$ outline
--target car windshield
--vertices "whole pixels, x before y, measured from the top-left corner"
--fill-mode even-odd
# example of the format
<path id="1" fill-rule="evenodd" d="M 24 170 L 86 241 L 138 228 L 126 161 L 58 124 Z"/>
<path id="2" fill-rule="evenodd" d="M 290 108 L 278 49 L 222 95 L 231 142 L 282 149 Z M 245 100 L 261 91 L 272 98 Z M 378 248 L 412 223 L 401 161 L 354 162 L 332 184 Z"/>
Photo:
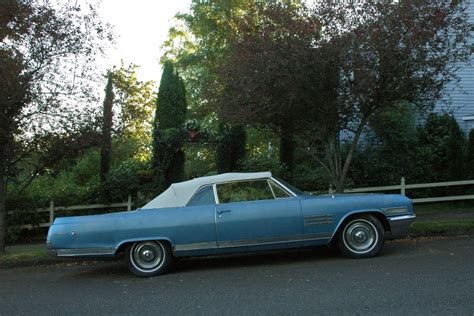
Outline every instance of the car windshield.
<path id="1" fill-rule="evenodd" d="M 308 194 L 303 191 L 290 184 L 285 181 L 275 177 L 272 177 L 282 184 L 287 188 L 293 192 L 294 194 L 299 195 L 306 195 Z"/>

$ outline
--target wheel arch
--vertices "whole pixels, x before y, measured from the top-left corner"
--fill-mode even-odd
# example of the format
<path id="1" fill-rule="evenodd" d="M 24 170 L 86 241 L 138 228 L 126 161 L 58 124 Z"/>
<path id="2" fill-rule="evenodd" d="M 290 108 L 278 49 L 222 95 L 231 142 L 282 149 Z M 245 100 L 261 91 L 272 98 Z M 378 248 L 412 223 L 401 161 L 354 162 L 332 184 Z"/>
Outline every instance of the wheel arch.
<path id="1" fill-rule="evenodd" d="M 380 222 L 385 231 L 390 231 L 390 225 L 385 215 L 381 210 L 377 209 L 370 209 L 366 210 L 358 210 L 348 213 L 344 216 L 342 217 L 332 235 L 330 241 L 331 243 L 340 232 L 342 228 L 343 229 L 345 223 L 346 223 L 352 219 L 360 215 L 371 215 L 377 218 Z"/>
<path id="2" fill-rule="evenodd" d="M 159 236 L 161 237 L 153 237 L 139 238 L 127 239 L 120 242 L 115 248 L 115 253 L 116 255 L 124 251 L 127 246 L 136 242 L 151 241 L 160 241 L 168 243 L 169 246 L 172 251 L 173 247 L 173 244 L 169 238 Z"/>

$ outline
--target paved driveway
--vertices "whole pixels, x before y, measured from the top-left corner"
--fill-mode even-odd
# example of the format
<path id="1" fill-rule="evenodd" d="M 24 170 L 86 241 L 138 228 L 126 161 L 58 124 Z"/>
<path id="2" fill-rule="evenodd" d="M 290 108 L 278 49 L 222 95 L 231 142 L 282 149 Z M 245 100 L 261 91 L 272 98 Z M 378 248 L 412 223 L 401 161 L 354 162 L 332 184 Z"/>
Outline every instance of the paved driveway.
<path id="1" fill-rule="evenodd" d="M 173 273 L 155 278 L 141 279 L 133 276 L 121 262 L 107 262 L 72 264 L 11 269 L 0 269 L 0 315 L 33 314 L 134 314 L 227 315 L 234 314 L 251 315 L 380 314 L 416 315 L 423 314 L 453 314 L 474 315 L 474 239 L 418 239 L 387 242 L 383 254 L 377 258 L 362 260 L 345 259 L 324 248 L 276 253 L 203 259 L 190 259 L 179 262 Z"/>

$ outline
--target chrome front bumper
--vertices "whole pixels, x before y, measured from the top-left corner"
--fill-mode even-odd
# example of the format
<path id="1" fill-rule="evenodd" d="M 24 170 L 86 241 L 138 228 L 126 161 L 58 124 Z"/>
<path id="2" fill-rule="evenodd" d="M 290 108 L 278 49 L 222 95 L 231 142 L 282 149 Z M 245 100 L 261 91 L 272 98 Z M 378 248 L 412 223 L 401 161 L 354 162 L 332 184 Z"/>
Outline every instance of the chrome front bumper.
<path id="1" fill-rule="evenodd" d="M 387 218 L 389 222 L 390 226 L 391 237 L 394 238 L 406 235 L 409 231 L 410 225 L 416 217 L 415 213 L 409 215 L 405 215 L 390 217 Z"/>

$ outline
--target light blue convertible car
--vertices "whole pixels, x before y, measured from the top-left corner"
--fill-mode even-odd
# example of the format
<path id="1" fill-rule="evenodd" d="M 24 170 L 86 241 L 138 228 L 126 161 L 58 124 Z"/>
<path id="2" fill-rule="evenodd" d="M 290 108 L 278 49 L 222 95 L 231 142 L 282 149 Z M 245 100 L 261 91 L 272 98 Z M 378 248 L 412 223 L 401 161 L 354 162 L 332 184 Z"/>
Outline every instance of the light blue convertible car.
<path id="1" fill-rule="evenodd" d="M 335 244 L 344 255 L 353 258 L 365 258 L 375 256 L 381 251 L 386 237 L 396 237 L 404 234 L 415 217 L 411 200 L 401 195 L 365 194 L 352 194 L 311 196 L 275 177 L 269 172 L 254 173 L 231 173 L 199 178 L 171 185 L 167 190 L 139 210 L 101 215 L 57 218 L 48 231 L 47 244 L 50 254 L 60 257 L 111 257 L 123 252 L 130 270 L 138 276 L 146 277 L 165 273 L 175 257 L 211 255 Z"/>

